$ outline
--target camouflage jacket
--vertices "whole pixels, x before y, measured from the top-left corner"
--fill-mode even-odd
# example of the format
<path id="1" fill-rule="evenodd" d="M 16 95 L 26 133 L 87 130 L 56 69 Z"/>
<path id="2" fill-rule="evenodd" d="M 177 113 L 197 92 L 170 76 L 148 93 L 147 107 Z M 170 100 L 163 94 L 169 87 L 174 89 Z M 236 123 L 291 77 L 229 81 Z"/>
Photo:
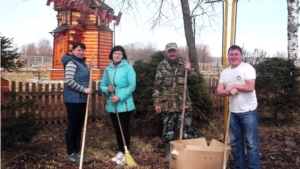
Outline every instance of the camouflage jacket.
<path id="1" fill-rule="evenodd" d="M 159 63 L 157 69 L 155 78 L 153 98 L 154 98 L 154 106 L 160 106 L 163 113 L 164 112 L 181 112 L 183 104 L 182 99 L 183 101 L 184 85 L 185 71 L 184 62 L 180 57 L 175 71 L 172 70 L 168 62 L 168 58 Z M 192 68 L 187 77 L 187 84 L 194 84 L 198 82 L 198 78 L 197 74 L 193 68 Z M 186 92 L 186 98 L 185 107 L 187 111 L 192 111 L 191 101 L 188 90 Z"/>

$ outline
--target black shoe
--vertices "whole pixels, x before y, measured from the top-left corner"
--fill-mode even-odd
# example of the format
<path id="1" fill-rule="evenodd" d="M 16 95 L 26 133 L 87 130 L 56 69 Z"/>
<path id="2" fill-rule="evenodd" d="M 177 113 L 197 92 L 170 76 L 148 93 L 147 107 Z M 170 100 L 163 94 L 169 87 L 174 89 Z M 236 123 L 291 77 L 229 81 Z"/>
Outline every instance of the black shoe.
<path id="1" fill-rule="evenodd" d="M 83 163 L 89 163 L 91 161 L 85 156 L 83 156 Z M 79 153 L 75 153 L 78 157 L 80 163 L 80 160 L 81 152 L 77 152 Z"/>
<path id="2" fill-rule="evenodd" d="M 80 158 L 77 158 L 81 156 L 79 154 L 79 156 L 75 153 L 70 154 L 72 155 L 67 155 L 66 158 L 67 160 L 73 163 L 78 164 L 80 163 Z"/>

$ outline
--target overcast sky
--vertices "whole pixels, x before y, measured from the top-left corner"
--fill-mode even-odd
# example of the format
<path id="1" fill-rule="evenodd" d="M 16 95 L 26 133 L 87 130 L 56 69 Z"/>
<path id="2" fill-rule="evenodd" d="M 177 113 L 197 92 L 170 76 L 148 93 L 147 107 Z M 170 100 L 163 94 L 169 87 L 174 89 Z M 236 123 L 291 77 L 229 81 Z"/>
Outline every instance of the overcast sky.
<path id="1" fill-rule="evenodd" d="M 265 50 L 272 55 L 278 52 L 287 52 L 287 5 L 285 0 L 239 0 L 238 9 L 236 40 L 236 44 L 244 47 L 250 51 L 256 48 Z M 37 42 L 41 39 L 49 39 L 53 44 L 53 37 L 49 32 L 55 29 L 57 25 L 56 18 L 56 11 L 51 7 L 46 5 L 47 0 L 1 0 L 1 8 L 0 29 L 1 35 L 10 38 L 14 38 L 14 42 L 19 48 L 23 45 L 33 42 Z M 185 46 L 186 42 L 183 30 L 176 31 L 169 27 L 163 27 L 150 31 L 149 23 L 145 22 L 152 16 L 146 12 L 142 12 L 139 22 L 132 22 L 128 17 L 122 16 L 120 25 L 116 29 L 116 44 L 124 45 L 128 43 L 141 42 L 156 44 L 157 48 L 163 50 L 166 43 L 173 41 L 178 43 L 179 46 Z M 214 25 L 214 30 L 210 29 L 205 30 L 201 33 L 201 37 L 196 36 L 196 43 L 200 43 L 209 45 L 212 56 L 221 56 L 222 36 L 222 21 L 220 18 L 219 25 Z M 230 17 L 231 10 L 229 10 L 229 19 Z M 183 22 L 181 18 L 178 22 Z M 217 9 L 221 10 L 221 6 Z M 115 11 L 117 14 L 119 11 Z"/>

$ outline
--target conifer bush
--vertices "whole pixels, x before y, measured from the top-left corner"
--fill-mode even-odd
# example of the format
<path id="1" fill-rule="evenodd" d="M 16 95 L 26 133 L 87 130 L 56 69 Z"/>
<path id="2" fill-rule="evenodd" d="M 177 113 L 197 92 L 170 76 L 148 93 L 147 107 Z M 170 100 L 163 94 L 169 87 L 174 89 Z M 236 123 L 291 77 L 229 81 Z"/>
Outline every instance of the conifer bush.
<path id="1" fill-rule="evenodd" d="M 13 92 L 6 92 L 2 93 L 1 108 L 1 147 L 12 147 L 17 143 L 21 143 L 28 142 L 36 135 L 41 128 L 41 125 L 36 123 L 35 114 L 31 111 L 35 101 L 34 99 L 16 99 L 16 94 Z M 24 112 L 16 117 L 15 111 L 22 108 Z"/>
<path id="2" fill-rule="evenodd" d="M 272 116 L 276 123 L 279 115 L 283 115 L 286 120 L 292 120 L 295 116 L 299 115 L 300 101 L 300 93 L 299 89 L 300 85 L 299 80 L 299 68 L 296 67 L 293 60 L 275 57 L 273 58 L 268 58 L 264 61 L 258 64 L 254 65 L 257 75 L 255 87 L 258 99 L 258 103 L 260 111 L 266 112 Z"/>
<path id="3" fill-rule="evenodd" d="M 133 66 L 135 70 L 136 74 L 136 89 L 133 95 L 136 107 L 135 113 L 133 115 L 132 123 L 134 131 L 142 134 L 149 135 L 159 135 L 162 130 L 162 126 L 160 122 L 160 114 L 157 114 L 154 109 L 152 96 L 153 90 L 156 71 L 157 67 L 160 62 L 166 58 L 164 52 L 160 51 L 155 53 L 151 56 L 149 60 L 144 60 L 136 61 Z M 190 85 L 188 88 L 192 102 L 193 112 L 193 123 L 195 127 L 207 127 L 212 117 L 213 113 L 213 104 L 210 95 L 206 92 L 205 87 L 204 79 L 202 73 L 201 75 L 198 70 L 199 83 L 194 85 Z"/>

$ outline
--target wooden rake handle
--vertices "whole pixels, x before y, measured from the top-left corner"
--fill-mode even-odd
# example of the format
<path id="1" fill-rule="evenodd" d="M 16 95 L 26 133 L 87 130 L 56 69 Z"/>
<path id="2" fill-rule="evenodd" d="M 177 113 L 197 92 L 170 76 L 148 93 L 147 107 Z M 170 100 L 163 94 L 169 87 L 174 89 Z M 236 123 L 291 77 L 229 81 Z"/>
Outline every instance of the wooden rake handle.
<path id="1" fill-rule="evenodd" d="M 125 140 L 121 124 L 117 108 L 116 103 L 114 103 L 115 112 L 117 117 L 118 122 L 121 134 L 123 143 L 124 145 L 125 152 L 128 152 L 127 146 Z M 108 84 L 111 85 L 111 83 L 107 69 L 105 70 L 106 72 L 107 77 L 108 81 Z M 112 92 L 112 96 L 114 96 L 114 92 Z"/>
<path id="2" fill-rule="evenodd" d="M 227 156 L 226 152 L 226 148 L 228 139 L 228 133 L 229 135 L 228 130 L 230 129 L 228 129 L 229 127 L 231 112 L 229 111 L 227 119 L 227 124 L 225 134 L 224 145 L 223 160 L 223 169 L 226 169 L 227 162 L 226 158 L 227 160 L 226 156 Z"/>
<path id="3" fill-rule="evenodd" d="M 179 140 L 182 140 L 183 132 L 184 124 L 185 108 L 186 98 L 187 82 L 187 74 L 188 72 L 185 68 L 185 74 L 184 85 L 183 100 L 182 110 L 181 121 L 180 133 Z M 187 48 L 186 53 L 186 62 L 190 61 L 189 60 L 189 48 Z"/>
<path id="4" fill-rule="evenodd" d="M 79 169 L 82 169 L 83 157 L 85 143 L 86 131 L 87 122 L 88 116 L 89 105 L 90 99 L 90 94 L 88 94 L 87 99 L 86 109 L 85 113 L 85 117 L 84 126 L 83 133 L 82 144 L 81 149 L 80 162 Z M 91 65 L 90 68 L 89 82 L 88 86 L 89 88 L 91 87 L 92 79 L 92 73 L 93 65 Z M 94 58 L 94 54 L 92 54 L 92 61 L 90 62 L 93 62 Z"/>

